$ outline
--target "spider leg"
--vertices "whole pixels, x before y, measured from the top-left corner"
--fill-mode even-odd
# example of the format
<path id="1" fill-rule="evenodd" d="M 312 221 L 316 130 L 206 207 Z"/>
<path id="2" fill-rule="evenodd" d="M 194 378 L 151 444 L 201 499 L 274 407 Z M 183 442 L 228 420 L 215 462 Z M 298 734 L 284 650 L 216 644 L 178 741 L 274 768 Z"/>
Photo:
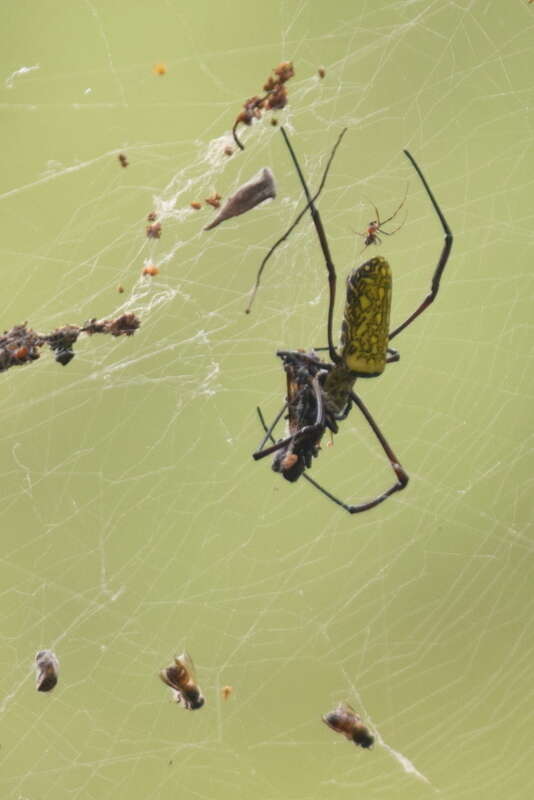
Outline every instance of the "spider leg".
<path id="1" fill-rule="evenodd" d="M 395 218 L 395 217 L 402 208 L 406 200 L 408 191 L 408 184 L 406 190 L 404 197 L 402 201 L 395 211 L 390 217 L 385 220 L 381 221 L 377 215 L 377 218 L 379 223 L 379 227 L 386 224 L 390 221 Z M 378 211 L 377 211 L 375 207 L 375 210 L 378 216 Z"/>
<path id="2" fill-rule="evenodd" d="M 264 419 L 260 407 L 256 409 L 261 422 L 264 427 L 266 434 L 255 452 L 261 452 L 268 438 L 272 438 L 271 436 L 272 432 L 280 420 L 287 409 L 288 403 L 286 402 L 279 413 L 278 413 L 274 421 L 268 429 L 264 423 Z"/>
<path id="3" fill-rule="evenodd" d="M 372 203 L 371 204 L 374 210 L 376 219 L 377 227 L 378 231 L 383 223 L 381 222 L 379 212 L 376 206 Z"/>
<path id="4" fill-rule="evenodd" d="M 304 440 L 308 438 L 312 439 L 322 428 L 323 426 L 314 424 L 314 425 L 305 426 L 295 434 L 289 436 L 284 439 L 277 442 L 270 447 L 253 452 L 253 459 L 257 461 L 291 445 L 293 450 Z"/>
<path id="5" fill-rule="evenodd" d="M 304 478 L 324 495 L 329 499 L 350 513 L 356 513 L 351 510 L 355 507 L 348 505 L 332 494 L 311 477 L 304 471 L 303 476 Z M 366 510 L 363 508 L 359 509 L 360 510 Z"/>
<path id="6" fill-rule="evenodd" d="M 406 221 L 406 217 L 401 224 L 391 231 L 387 232 L 381 228 L 380 229 L 380 233 L 383 235 L 390 236 L 394 234 L 400 230 L 404 225 Z"/>
<path id="7" fill-rule="evenodd" d="M 348 416 L 352 407 L 352 403 L 350 398 L 349 398 L 343 411 L 338 414 L 335 414 L 334 419 L 335 417 L 336 422 L 342 421 L 346 419 Z"/>
<path id="8" fill-rule="evenodd" d="M 245 312 L 247 314 L 251 312 L 252 305 L 259 287 L 263 271 L 267 263 L 274 252 L 289 236 L 294 229 L 298 224 L 310 206 L 310 201 L 312 205 L 322 192 L 334 157 L 341 140 L 347 130 L 345 128 L 340 134 L 333 148 L 326 165 L 321 181 L 317 190 L 313 197 L 299 213 L 291 225 L 287 230 L 272 246 L 262 261 L 258 270 L 255 283 L 251 293 L 250 299 Z"/>
<path id="9" fill-rule="evenodd" d="M 334 346 L 332 333 L 333 325 L 333 316 L 335 300 L 336 286 L 336 271 L 331 256 L 326 234 L 318 211 L 311 196 L 295 153 L 284 127 L 281 127 L 281 131 L 289 151 L 292 160 L 302 185 L 308 204 L 309 210 L 316 229 L 328 273 L 329 289 L 330 294 L 328 311 L 327 332 L 327 337 L 330 357 L 333 363 L 340 363 L 342 359 L 337 352 Z"/>
<path id="10" fill-rule="evenodd" d="M 415 320 L 434 300 L 437 296 L 439 291 L 441 277 L 448 261 L 453 242 L 453 235 L 445 218 L 424 176 L 415 160 L 407 150 L 403 151 L 412 164 L 422 183 L 438 217 L 441 223 L 444 234 L 444 244 L 436 267 L 432 278 L 430 291 L 421 303 L 411 315 L 400 325 L 389 334 L 390 341 Z"/>
<path id="11" fill-rule="evenodd" d="M 380 504 L 393 494 L 405 488 L 409 481 L 409 477 L 402 467 L 386 439 L 367 408 L 359 396 L 352 392 L 349 395 L 352 401 L 360 410 L 379 441 L 384 451 L 387 456 L 393 470 L 397 477 L 397 482 L 387 490 L 372 500 L 358 505 L 348 505 L 337 500 L 329 495 L 336 502 L 351 514 L 358 513 L 368 510 Z"/>

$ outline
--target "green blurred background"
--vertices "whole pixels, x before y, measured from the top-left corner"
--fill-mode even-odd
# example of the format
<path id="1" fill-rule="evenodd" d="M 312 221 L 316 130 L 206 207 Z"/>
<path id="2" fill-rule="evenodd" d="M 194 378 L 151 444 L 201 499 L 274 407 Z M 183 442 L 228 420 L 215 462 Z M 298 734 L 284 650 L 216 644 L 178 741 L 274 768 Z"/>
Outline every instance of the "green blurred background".
<path id="1" fill-rule="evenodd" d="M 2 11 L 2 328 L 26 321 L 39 331 L 134 310 L 143 326 L 132 339 L 80 339 L 73 362 L 64 369 L 47 353 L 36 363 L 1 375 L 0 434 L 2 561 L 0 796 L 12 800 L 151 800 L 174 797 L 344 800 L 353 797 L 466 799 L 533 797 L 532 626 L 532 352 L 534 120 L 532 65 L 534 10 L 525 0 L 437 2 L 202 2 L 32 2 L 4 4 Z M 225 157 L 231 125 L 244 100 L 260 90 L 272 67 L 287 58 L 295 62 L 288 109 L 277 116 L 288 128 L 311 186 L 316 186 L 340 128 L 349 127 L 319 204 L 340 276 L 336 328 L 341 316 L 344 275 L 364 257 L 358 236 L 373 216 L 372 202 L 388 217 L 408 190 L 405 226 L 378 249 L 395 271 L 393 323 L 403 320 L 425 295 L 443 241 L 439 224 L 401 148 L 408 147 L 419 160 L 456 236 L 438 303 L 396 341 L 402 356 L 379 380 L 360 383 L 360 390 L 412 478 L 407 490 L 370 513 L 350 517 L 302 481 L 292 486 L 250 457 L 261 437 L 255 406 L 273 418 L 284 398 L 285 382 L 275 350 L 325 344 L 326 274 L 314 230 L 307 218 L 268 266 L 252 315 L 242 313 L 260 260 L 303 201 L 279 132 L 266 119 L 243 133 L 246 151 Z M 389 465 L 356 411 L 313 465 L 313 477 L 347 501 L 362 502 L 391 484 Z M 188 205 L 217 191 L 226 196 L 263 166 L 271 166 L 278 180 L 278 199 L 210 232 L 201 232 L 212 213 Z M 192 653 L 207 703 L 200 713 L 190 713 L 170 703 L 157 671 L 185 647 Z M 343 699 L 356 708 L 378 737 L 374 751 L 361 751 L 321 724 L 320 717 Z M 53 647 L 61 662 L 60 685 L 48 696 L 35 692 L 32 660 L 41 647 Z M 164 231 L 159 242 L 145 238 L 146 214 L 158 211 Z M 160 275 L 142 279 L 142 266 L 152 260 Z M 116 155 L 123 150 L 131 165 L 121 170 Z M 235 688 L 227 702 L 219 694 L 225 683 Z M 166 75 L 152 74 L 157 62 L 166 63 Z"/>

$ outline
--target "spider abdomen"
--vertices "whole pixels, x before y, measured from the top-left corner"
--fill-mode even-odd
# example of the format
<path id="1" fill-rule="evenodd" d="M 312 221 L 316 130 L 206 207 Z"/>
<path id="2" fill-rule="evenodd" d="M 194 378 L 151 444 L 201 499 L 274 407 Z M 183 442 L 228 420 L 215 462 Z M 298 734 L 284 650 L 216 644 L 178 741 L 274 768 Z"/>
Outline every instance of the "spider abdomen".
<path id="1" fill-rule="evenodd" d="M 388 342 L 392 287 L 391 271 L 388 263 L 383 257 L 375 257 L 352 271 L 347 280 L 347 296 L 341 335 L 341 355 L 346 368 L 359 377 L 374 377 L 380 375 L 385 368 Z"/>

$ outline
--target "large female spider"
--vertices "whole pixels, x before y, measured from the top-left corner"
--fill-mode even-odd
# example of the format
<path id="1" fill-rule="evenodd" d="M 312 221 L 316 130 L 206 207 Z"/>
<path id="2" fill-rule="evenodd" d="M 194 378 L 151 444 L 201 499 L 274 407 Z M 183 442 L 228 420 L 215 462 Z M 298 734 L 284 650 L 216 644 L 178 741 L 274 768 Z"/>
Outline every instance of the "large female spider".
<path id="1" fill-rule="evenodd" d="M 287 395 L 285 404 L 271 425 L 267 426 L 259 407 L 258 413 L 266 434 L 253 456 L 256 461 L 274 453 L 273 470 L 281 473 L 286 480 L 294 482 L 302 475 L 326 496 L 351 514 L 371 509 L 408 485 L 408 476 L 366 406 L 353 389 L 356 379 L 376 377 L 384 371 L 385 365 L 399 359 L 399 354 L 389 346 L 389 342 L 408 326 L 431 304 L 438 294 L 441 277 L 449 257 L 453 241 L 452 233 L 422 172 L 409 152 L 403 150 L 418 175 L 440 221 L 444 234 L 444 244 L 432 278 L 430 291 L 412 314 L 400 325 L 389 332 L 392 279 L 388 262 L 383 257 L 374 257 L 352 271 L 347 278 L 347 295 L 339 351 L 334 347 L 332 333 L 336 286 L 336 274 L 324 228 L 315 202 L 322 188 L 335 151 L 345 131 L 340 136 L 332 152 L 318 191 L 312 198 L 286 131 L 280 128 L 303 188 L 319 240 L 328 273 L 329 297 L 327 324 L 327 337 L 330 362 L 321 361 L 314 351 L 278 351 L 276 355 L 282 359 L 287 379 Z M 326 429 L 337 434 L 339 422 L 347 417 L 353 405 L 359 408 L 381 445 L 396 476 L 396 483 L 370 501 L 354 505 L 342 502 L 305 473 L 319 452 L 321 439 Z M 277 442 L 273 436 L 273 430 L 287 410 L 289 435 Z M 264 447 L 269 440 L 272 446 Z"/>

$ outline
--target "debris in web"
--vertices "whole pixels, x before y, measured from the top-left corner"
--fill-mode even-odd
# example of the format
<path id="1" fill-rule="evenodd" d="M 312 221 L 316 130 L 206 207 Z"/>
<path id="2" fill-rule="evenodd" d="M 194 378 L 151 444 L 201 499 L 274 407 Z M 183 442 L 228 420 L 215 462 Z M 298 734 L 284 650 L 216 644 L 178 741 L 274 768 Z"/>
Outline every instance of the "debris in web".
<path id="1" fill-rule="evenodd" d="M 276 188 L 273 173 L 269 168 L 263 168 L 260 172 L 249 181 L 239 188 L 237 192 L 228 199 L 218 215 L 203 229 L 207 231 L 214 228 L 225 220 L 245 213 L 266 200 L 276 196 Z"/>
<path id="2" fill-rule="evenodd" d="M 35 659 L 36 665 L 36 685 L 37 691 L 44 692 L 51 691 L 56 685 L 58 681 L 59 661 L 53 651 L 47 649 L 37 652 Z"/>
<path id="3" fill-rule="evenodd" d="M 162 228 L 161 223 L 157 222 L 152 223 L 146 226 L 146 236 L 149 238 L 160 239 L 161 235 Z"/>
<path id="4" fill-rule="evenodd" d="M 13 72 L 5 79 L 5 87 L 11 90 L 14 86 L 14 80 L 18 77 L 26 74 L 35 70 L 39 70 L 41 65 L 37 64 L 28 67 L 24 66 Z"/>
<path id="5" fill-rule="evenodd" d="M 126 154 L 122 153 L 118 153 L 118 160 L 120 164 L 123 168 L 129 167 L 129 163 Z"/>
<path id="6" fill-rule="evenodd" d="M 141 323 L 137 316 L 130 311 L 116 318 L 109 320 L 101 320 L 91 319 L 81 326 L 68 325 L 58 328 L 47 334 L 39 333 L 28 327 L 27 322 L 13 327 L 0 336 L 0 372 L 5 371 L 14 366 L 20 366 L 37 360 L 40 356 L 41 348 L 46 344 L 53 351 L 57 362 L 65 366 L 74 358 L 73 346 L 82 332 L 90 336 L 98 333 L 109 334 L 115 337 L 133 335 Z"/>
<path id="7" fill-rule="evenodd" d="M 284 61 L 273 69 L 274 75 L 269 77 L 263 87 L 265 94 L 261 96 L 257 95 L 247 99 L 243 105 L 243 109 L 237 116 L 232 129 L 234 141 L 241 150 L 245 149 L 237 135 L 237 127 L 241 124 L 251 126 L 254 119 L 260 119 L 264 111 L 284 108 L 287 103 L 287 90 L 285 84 L 295 74 L 292 61 Z"/>
<path id="8" fill-rule="evenodd" d="M 222 198 L 222 196 L 216 192 L 212 192 L 214 193 L 210 196 L 211 197 L 205 198 L 205 203 L 213 207 L 214 208 L 219 208 L 220 206 L 220 201 Z"/>
<path id="9" fill-rule="evenodd" d="M 389 752 L 407 774 L 412 775 L 419 780 L 427 784 L 432 785 L 430 780 L 421 772 L 416 768 L 412 761 L 401 753 L 395 750 L 383 741 L 381 737 L 377 735 L 377 739 L 379 743 L 385 750 Z"/>
<path id="10" fill-rule="evenodd" d="M 229 685 L 226 685 L 222 687 L 220 691 L 222 699 L 226 701 L 232 695 L 234 691 L 233 687 Z"/>

